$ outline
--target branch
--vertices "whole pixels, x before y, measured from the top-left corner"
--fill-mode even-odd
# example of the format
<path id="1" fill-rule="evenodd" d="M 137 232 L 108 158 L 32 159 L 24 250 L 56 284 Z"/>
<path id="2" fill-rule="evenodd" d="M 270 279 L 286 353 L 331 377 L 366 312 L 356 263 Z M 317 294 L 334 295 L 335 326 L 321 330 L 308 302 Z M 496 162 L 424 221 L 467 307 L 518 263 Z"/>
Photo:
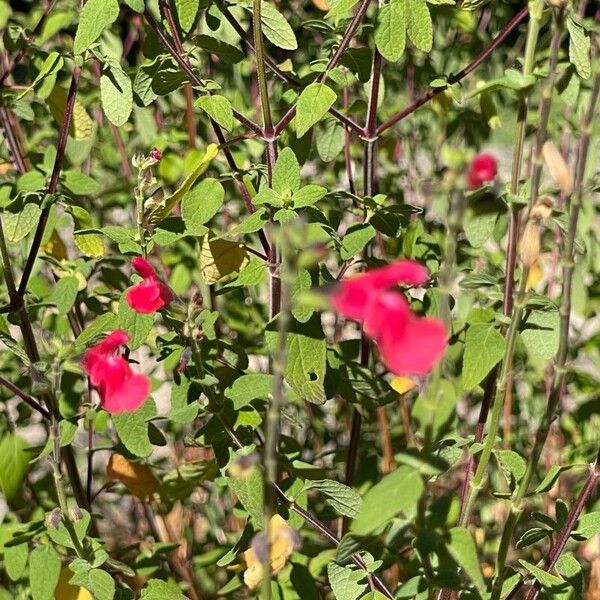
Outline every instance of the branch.
<path id="1" fill-rule="evenodd" d="M 42 415 L 45 419 L 50 420 L 52 415 L 35 399 L 22 390 L 17 386 L 0 375 L 0 384 L 12 392 L 24 401 L 28 406 Z"/>
<path id="2" fill-rule="evenodd" d="M 63 118 L 60 128 L 55 160 L 51 175 L 50 182 L 48 186 L 48 194 L 54 194 L 57 189 L 65 153 L 68 136 L 73 114 L 78 84 L 81 72 L 81 67 L 76 64 L 73 71 Z M 27 286 L 40 248 L 49 214 L 50 210 L 50 205 L 43 209 L 35 231 L 30 251 L 28 255 L 18 290 L 19 295 L 22 299 L 27 290 Z"/>
<path id="3" fill-rule="evenodd" d="M 349 45 L 355 33 L 362 21 L 370 4 L 370 0 L 362 0 L 338 47 L 328 63 L 325 71 L 318 76 L 316 82 L 323 82 L 326 77 L 328 72 L 336 66 L 343 53 Z M 275 128 L 275 135 L 279 135 L 294 117 L 297 109 L 297 104 L 294 104 L 282 118 Z"/>
<path id="4" fill-rule="evenodd" d="M 415 100 L 401 111 L 388 119 L 377 128 L 377 135 L 379 135 L 414 112 L 433 98 L 468 75 L 478 67 L 510 34 L 523 20 L 528 13 L 528 6 L 525 6 L 508 22 L 493 41 L 470 63 L 455 75 L 449 77 L 447 85 L 443 87 L 435 88 L 431 89 L 423 95 Z"/>
<path id="5" fill-rule="evenodd" d="M 192 69 L 190 64 L 183 58 L 179 54 L 169 39 L 148 10 L 145 10 L 144 16 L 148 24 L 164 47 L 171 55 L 178 64 L 196 85 L 202 86 L 201 81 Z M 239 173 L 239 169 L 231 152 L 227 145 L 227 142 L 221 128 L 212 118 L 210 122 L 228 164 L 233 173 Z M 251 215 L 255 210 L 251 197 L 243 181 L 236 180 L 237 185 L 246 207 Z M 264 231 L 260 230 L 258 235 L 265 254 L 269 257 L 270 251 L 270 246 L 266 238 Z M 263 131 L 256 124 L 252 123 L 252 125 L 258 127 L 259 131 L 258 135 L 262 138 Z"/>

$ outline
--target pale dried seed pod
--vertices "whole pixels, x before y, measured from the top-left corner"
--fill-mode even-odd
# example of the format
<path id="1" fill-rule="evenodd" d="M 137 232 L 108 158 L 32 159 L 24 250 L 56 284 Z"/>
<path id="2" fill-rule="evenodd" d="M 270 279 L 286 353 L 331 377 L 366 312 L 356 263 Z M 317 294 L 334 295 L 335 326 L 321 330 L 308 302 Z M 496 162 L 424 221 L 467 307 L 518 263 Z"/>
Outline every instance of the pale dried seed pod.
<path id="1" fill-rule="evenodd" d="M 551 177 L 559 189 L 566 195 L 570 195 L 573 190 L 573 179 L 568 167 L 562 155 L 559 150 L 553 142 L 549 141 L 544 143 L 542 151 L 544 161 L 547 167 Z"/>
<path id="2" fill-rule="evenodd" d="M 531 210 L 520 241 L 518 250 L 520 259 L 524 267 L 530 268 L 537 262 L 540 256 L 541 248 L 542 222 L 551 215 L 552 211 L 553 203 L 551 198 L 547 196 L 541 196 Z"/>

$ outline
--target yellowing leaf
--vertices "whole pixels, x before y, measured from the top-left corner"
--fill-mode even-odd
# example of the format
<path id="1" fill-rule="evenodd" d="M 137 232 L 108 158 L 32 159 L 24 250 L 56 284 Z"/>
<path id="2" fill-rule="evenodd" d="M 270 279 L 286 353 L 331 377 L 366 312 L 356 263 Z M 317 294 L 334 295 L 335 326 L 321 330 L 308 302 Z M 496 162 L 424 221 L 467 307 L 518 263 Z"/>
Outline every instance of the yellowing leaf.
<path id="1" fill-rule="evenodd" d="M 68 260 L 68 255 L 67 250 L 64 242 L 56 230 L 55 230 L 46 244 L 44 244 L 43 249 L 46 254 L 55 258 L 58 260 Z"/>
<path id="2" fill-rule="evenodd" d="M 224 277 L 234 272 L 238 271 L 247 264 L 249 259 L 246 247 L 242 243 L 219 239 L 211 239 L 208 234 L 202 238 L 200 253 L 200 270 L 205 283 L 212 284 Z"/>
<path id="3" fill-rule="evenodd" d="M 93 129 L 93 121 L 82 104 L 77 100 L 75 100 L 72 120 L 69 133 L 74 139 L 79 140 L 88 138 L 92 135 Z M 68 94 L 66 89 L 56 85 L 46 100 L 51 113 L 59 125 L 61 124 L 65 113 Z"/>
<path id="4" fill-rule="evenodd" d="M 529 272 L 527 280 L 527 288 L 528 290 L 536 287 L 538 283 L 542 280 L 544 273 L 539 261 L 535 261 L 531 266 Z"/>
<path id="5" fill-rule="evenodd" d="M 74 574 L 68 567 L 64 567 L 61 571 L 58 583 L 54 593 L 54 600 L 94 600 L 90 592 L 86 589 L 82 587 L 70 584 L 69 582 Z"/>
<path id="6" fill-rule="evenodd" d="M 399 376 L 394 378 L 390 383 L 390 385 L 398 394 L 402 395 L 410 391 L 416 387 L 416 382 L 412 379 L 408 377 L 403 377 Z"/>
<path id="7" fill-rule="evenodd" d="M 271 518 L 269 525 L 270 553 L 271 572 L 274 576 L 283 569 L 287 561 L 298 545 L 298 535 L 286 522 L 282 517 L 277 514 Z M 251 589 L 256 588 L 262 580 L 263 570 L 262 562 L 258 556 L 261 552 L 261 546 L 266 546 L 264 536 L 264 534 L 258 534 L 253 540 L 250 548 L 244 552 L 244 559 L 247 565 L 247 569 L 244 573 L 244 582 Z"/>
<path id="8" fill-rule="evenodd" d="M 331 7 L 327 0 L 312 0 L 314 6 L 318 9 L 325 12 L 329 11 Z"/>
<path id="9" fill-rule="evenodd" d="M 132 494 L 143 500 L 149 498 L 156 490 L 158 486 L 158 482 L 153 473 L 146 465 L 132 462 L 120 454 L 115 453 L 111 455 L 107 465 L 107 475 L 112 479 L 119 481 L 125 485 Z"/>
<path id="10" fill-rule="evenodd" d="M 103 239 L 101 235 L 93 233 L 76 233 L 74 236 L 75 243 L 81 252 L 86 256 L 94 258 L 102 258 L 105 254 Z"/>
<path id="11" fill-rule="evenodd" d="M 150 216 L 151 222 L 156 222 L 165 218 L 170 214 L 173 209 L 177 204 L 190 189 L 201 174 L 205 172 L 212 160 L 217 156 L 219 149 L 216 144 L 209 144 L 206 149 L 204 154 L 196 165 L 176 191 L 170 196 L 165 199 L 163 205 L 156 208 Z"/>

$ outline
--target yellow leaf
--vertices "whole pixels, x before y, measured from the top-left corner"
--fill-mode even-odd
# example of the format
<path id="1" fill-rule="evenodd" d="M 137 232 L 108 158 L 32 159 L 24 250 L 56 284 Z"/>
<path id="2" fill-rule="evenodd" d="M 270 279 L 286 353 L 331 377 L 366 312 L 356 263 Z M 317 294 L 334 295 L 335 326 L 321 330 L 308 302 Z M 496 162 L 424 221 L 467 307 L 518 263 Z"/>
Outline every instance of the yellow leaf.
<path id="1" fill-rule="evenodd" d="M 56 230 L 54 230 L 48 241 L 43 247 L 44 252 L 50 256 L 54 257 L 58 260 L 68 260 L 68 255 L 67 250 L 64 242 Z"/>
<path id="2" fill-rule="evenodd" d="M 202 237 L 200 252 L 200 270 L 204 281 L 208 284 L 212 284 L 224 277 L 234 272 L 238 271 L 248 263 L 248 253 L 246 247 L 242 244 L 238 242 L 218 239 L 210 239 L 210 234 Z"/>
<path id="3" fill-rule="evenodd" d="M 112 479 L 119 481 L 125 485 L 132 494 L 143 500 L 148 498 L 154 493 L 158 486 L 158 482 L 151 470 L 144 464 L 132 462 L 120 454 L 115 453 L 111 455 L 107 465 L 107 475 Z"/>
<path id="4" fill-rule="evenodd" d="M 325 0 L 312 0 L 314 6 L 318 9 L 325 12 L 329 11 L 331 8 L 330 4 Z"/>
<path id="5" fill-rule="evenodd" d="M 213 159 L 217 156 L 219 149 L 216 144 L 209 144 L 206 148 L 204 155 L 200 159 L 198 163 L 184 180 L 177 190 L 170 196 L 165 199 L 163 206 L 159 206 L 153 210 L 150 216 L 150 221 L 154 223 L 167 217 L 172 211 L 177 204 L 189 190 L 201 174 L 205 172 Z"/>
<path id="6" fill-rule="evenodd" d="M 271 573 L 275 575 L 281 571 L 286 564 L 288 559 L 298 546 L 298 535 L 286 522 L 282 517 L 276 514 L 270 520 L 269 532 Z M 257 554 L 257 550 L 264 543 L 264 533 L 254 537 L 251 547 L 243 553 L 247 568 L 244 574 L 244 582 L 251 589 L 256 588 L 262 579 L 263 571 L 262 563 Z"/>
<path id="7" fill-rule="evenodd" d="M 86 589 L 82 587 L 70 584 L 69 582 L 74 574 L 68 567 L 64 567 L 61 571 L 58 583 L 54 593 L 54 600 L 94 600 L 90 592 Z"/>
<path id="8" fill-rule="evenodd" d="M 391 386 L 398 394 L 402 395 L 410 391 L 416 387 L 416 382 L 412 379 L 408 377 L 402 377 L 400 376 L 393 379 L 390 384 Z"/>
<path id="9" fill-rule="evenodd" d="M 74 236 L 74 242 L 82 253 L 86 256 L 94 258 L 101 258 L 105 255 L 105 251 L 103 239 L 101 235 L 94 233 L 76 233 Z"/>
<path id="10" fill-rule="evenodd" d="M 527 283 L 527 290 L 534 288 L 542 280 L 544 273 L 539 260 L 537 260 L 531 265 L 528 276 Z"/>
<path id="11" fill-rule="evenodd" d="M 69 133 L 74 139 L 79 140 L 88 138 L 92 135 L 93 129 L 93 121 L 82 104 L 77 100 L 75 100 L 72 120 Z M 46 100 L 52 115 L 59 125 L 61 124 L 65 113 L 68 94 L 66 88 L 56 85 Z"/>

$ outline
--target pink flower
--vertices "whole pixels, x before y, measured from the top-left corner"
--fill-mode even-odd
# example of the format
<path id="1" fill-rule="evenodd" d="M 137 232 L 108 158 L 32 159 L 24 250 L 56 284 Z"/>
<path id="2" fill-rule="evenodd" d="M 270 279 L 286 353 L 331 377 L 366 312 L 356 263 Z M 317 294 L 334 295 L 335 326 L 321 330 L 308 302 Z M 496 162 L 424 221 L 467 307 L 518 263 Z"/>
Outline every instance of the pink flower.
<path id="1" fill-rule="evenodd" d="M 153 268 L 148 261 L 140 257 L 136 257 L 132 259 L 131 263 L 136 272 L 143 278 L 143 281 L 128 289 L 125 296 L 127 302 L 131 308 L 140 313 L 153 313 L 169 304 L 172 298 L 172 293 L 169 287 L 165 283 L 161 282 Z"/>
<path id="2" fill-rule="evenodd" d="M 486 153 L 480 153 L 472 161 L 467 174 L 468 185 L 472 189 L 476 189 L 480 187 L 486 182 L 493 181 L 497 174 L 497 163 L 496 159 L 492 154 Z"/>
<path id="3" fill-rule="evenodd" d="M 400 260 L 382 268 L 374 269 L 343 281 L 332 295 L 331 300 L 333 305 L 342 316 L 362 322 L 364 332 L 378 344 L 382 360 L 389 370 L 398 375 L 416 374 L 423 375 L 429 372 L 442 356 L 447 344 L 447 333 L 445 325 L 439 319 L 420 317 L 411 310 L 405 297 L 400 293 L 390 290 L 400 282 L 415 285 L 422 285 L 427 279 L 427 270 L 420 264 L 410 260 Z"/>
<path id="4" fill-rule="evenodd" d="M 134 373 L 129 364 L 123 357 L 117 354 L 118 348 L 128 342 L 128 336 L 124 331 L 116 330 L 108 335 L 106 339 L 91 348 L 86 352 L 82 364 L 83 368 L 90 378 L 91 383 L 99 393 L 101 406 L 109 412 L 114 413 L 134 411 L 144 403 L 150 393 L 150 380 L 146 375 Z"/>

